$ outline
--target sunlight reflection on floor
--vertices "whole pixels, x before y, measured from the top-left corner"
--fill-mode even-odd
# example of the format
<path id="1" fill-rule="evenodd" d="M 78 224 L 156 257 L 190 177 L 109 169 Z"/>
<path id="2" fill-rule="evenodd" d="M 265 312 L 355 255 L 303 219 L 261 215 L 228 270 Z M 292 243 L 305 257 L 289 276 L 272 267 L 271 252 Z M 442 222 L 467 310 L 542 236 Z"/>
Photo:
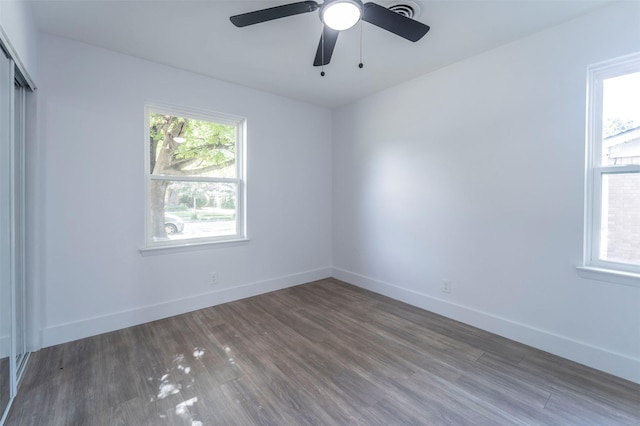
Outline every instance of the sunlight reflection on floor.
<path id="1" fill-rule="evenodd" d="M 171 366 L 167 368 L 165 373 L 158 379 L 150 377 L 148 381 L 157 382 L 157 391 L 156 395 L 150 398 L 150 402 L 154 402 L 162 400 L 172 395 L 178 394 L 184 389 L 190 388 L 195 382 L 195 378 L 191 375 L 192 369 L 188 362 L 187 357 L 183 354 L 176 354 L 173 359 Z M 187 421 L 191 421 L 191 426 L 203 426 L 202 421 L 196 419 L 188 408 L 193 406 L 198 402 L 198 397 L 194 397 L 175 405 L 175 414 Z M 194 360 L 199 360 L 204 356 L 205 350 L 200 347 L 195 347 L 192 353 Z M 167 416 L 161 413 L 160 418 L 164 418 Z"/>

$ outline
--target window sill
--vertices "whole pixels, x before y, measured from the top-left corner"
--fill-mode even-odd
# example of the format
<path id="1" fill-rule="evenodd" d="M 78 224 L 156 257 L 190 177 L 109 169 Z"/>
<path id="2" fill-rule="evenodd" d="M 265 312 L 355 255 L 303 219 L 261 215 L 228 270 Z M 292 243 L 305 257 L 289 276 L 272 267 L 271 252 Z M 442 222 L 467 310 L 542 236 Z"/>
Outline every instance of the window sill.
<path id="1" fill-rule="evenodd" d="M 248 244 L 250 240 L 248 239 L 235 239 L 237 240 L 214 241 L 177 245 L 173 245 L 143 248 L 139 250 L 142 256 L 149 256 L 178 253 L 192 251 L 203 250 L 217 248 L 239 246 Z"/>
<path id="2" fill-rule="evenodd" d="M 636 273 L 616 270 L 601 268 L 586 266 L 579 266 L 576 268 L 579 276 L 583 278 L 630 286 L 636 287 L 640 287 L 640 274 Z"/>

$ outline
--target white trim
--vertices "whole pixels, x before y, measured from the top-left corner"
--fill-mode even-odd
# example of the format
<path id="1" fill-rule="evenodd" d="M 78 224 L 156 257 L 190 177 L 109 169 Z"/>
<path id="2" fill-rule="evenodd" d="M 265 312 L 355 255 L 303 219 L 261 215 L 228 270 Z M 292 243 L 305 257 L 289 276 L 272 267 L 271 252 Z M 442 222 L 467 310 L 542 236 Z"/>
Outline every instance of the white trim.
<path id="1" fill-rule="evenodd" d="M 501 317 L 466 306 L 457 304 L 349 271 L 333 267 L 333 277 L 363 288 L 473 326 L 562 357 L 606 372 L 640 384 L 640 359 L 611 351 L 525 324 Z"/>
<path id="2" fill-rule="evenodd" d="M 188 251 L 193 251 L 234 246 L 245 245 L 249 243 L 250 239 L 236 239 L 234 240 L 208 241 L 204 242 L 199 242 L 187 244 L 169 245 L 154 247 L 148 247 L 139 249 L 142 256 L 158 255 L 163 254 L 171 254 Z M 189 242 L 194 240 L 185 240 Z"/>
<path id="3" fill-rule="evenodd" d="M 0 27 L 0 51 L 4 45 L 4 47 L 8 54 L 8 56 L 14 60 L 15 66 L 18 70 L 21 78 L 28 87 L 34 92 L 37 88 L 34 82 L 20 58 L 1 25 Z"/>
<path id="4" fill-rule="evenodd" d="M 18 282 L 20 293 L 18 301 L 21 305 L 21 318 L 17 319 L 22 328 L 21 333 L 22 346 L 19 348 L 20 352 L 18 356 L 27 354 L 26 345 L 27 328 L 26 277 L 27 272 L 26 265 L 26 181 L 26 121 L 27 117 L 26 110 L 27 89 L 22 85 L 19 90 L 21 98 L 20 104 L 21 108 L 21 115 L 20 130 L 21 134 L 19 142 L 20 156 L 19 172 L 20 184 L 20 200 L 19 205 L 20 225 L 17 231 L 20 239 L 20 251 L 18 255 L 20 260 L 20 281 Z M 19 365 L 17 382 L 19 383 L 22 371 Z"/>
<path id="5" fill-rule="evenodd" d="M 236 126 L 244 122 L 246 118 L 240 116 L 209 110 L 180 105 L 176 105 L 157 101 L 149 101 L 145 103 L 145 111 L 152 110 L 161 114 L 176 115 L 191 119 L 205 121 L 214 121 L 219 124 L 223 124 L 232 126 Z"/>
<path id="6" fill-rule="evenodd" d="M 636 287 L 640 287 L 640 274 L 634 272 L 630 272 L 619 270 L 615 270 L 604 268 L 582 266 L 578 266 L 576 269 L 579 276 L 583 278 L 623 285 Z"/>
<path id="7" fill-rule="evenodd" d="M 618 263 L 600 258 L 602 199 L 602 178 L 604 174 L 635 173 L 640 172 L 640 166 L 635 165 L 610 166 L 601 164 L 602 160 L 602 124 L 603 80 L 640 71 L 640 52 L 589 66 L 587 70 L 587 92 L 585 154 L 584 193 L 583 255 L 582 264 L 578 268 L 579 275 L 585 278 L 636 286 L 636 276 L 640 275 L 640 265 Z"/>
<path id="8" fill-rule="evenodd" d="M 11 106 L 10 111 L 10 121 L 9 174 L 10 195 L 8 203 L 9 205 L 10 229 L 10 278 L 9 282 L 10 290 L 11 318 L 11 329 L 10 360 L 9 365 L 10 369 L 10 394 L 13 399 L 17 391 L 17 377 L 16 360 L 17 354 L 16 350 L 17 338 L 17 324 L 16 320 L 17 312 L 16 302 L 17 298 L 16 291 L 19 284 L 16 279 L 17 275 L 17 249 L 16 204 L 18 195 L 16 185 L 16 140 L 15 117 L 16 113 L 15 108 L 15 62 L 10 59 L 11 69 L 11 79 L 9 101 Z"/>
<path id="9" fill-rule="evenodd" d="M 640 165 L 622 165 L 618 166 L 613 166 L 597 167 L 595 168 L 598 174 L 602 175 L 607 174 L 627 174 L 640 173 Z"/>
<path id="10" fill-rule="evenodd" d="M 254 296 L 330 277 L 332 271 L 330 267 L 317 269 L 242 285 L 200 294 L 143 307 L 47 327 L 42 330 L 42 339 L 43 347 L 46 347 L 129 327 L 197 310 Z"/>
<path id="11" fill-rule="evenodd" d="M 605 196 L 603 193 L 603 179 L 605 175 L 626 174 L 633 174 L 640 173 L 640 166 L 636 165 L 624 165 L 626 166 L 592 167 L 592 196 L 591 217 L 593 221 L 590 227 L 591 231 L 589 236 L 591 240 L 591 254 L 589 258 L 584 259 L 583 268 L 595 268 L 601 270 L 606 270 L 613 274 L 617 271 L 623 273 L 640 274 L 640 265 L 617 262 L 600 258 L 600 248 L 602 235 L 600 227 L 602 222 L 602 200 Z"/>
<path id="12" fill-rule="evenodd" d="M 152 180 L 167 180 L 172 181 L 195 182 L 206 182 L 223 183 L 227 183 L 238 184 L 238 179 L 234 178 L 219 178 L 196 176 L 191 177 L 187 176 L 182 176 L 160 175 L 151 175 L 147 176 Z"/>
<path id="13" fill-rule="evenodd" d="M 145 206 L 144 247 L 139 251 L 144 255 L 153 253 L 157 254 L 173 252 L 167 248 L 192 250 L 210 247 L 212 244 L 248 242 L 247 219 L 246 160 L 246 138 L 247 118 L 239 116 L 194 108 L 166 104 L 159 102 L 147 102 L 144 107 L 144 140 Z M 151 113 L 156 113 L 182 117 L 197 120 L 232 126 L 236 128 L 236 145 L 235 160 L 236 178 L 225 178 L 192 176 L 152 175 L 150 170 L 149 129 L 149 118 Z M 156 180 L 194 182 L 231 183 L 236 185 L 236 206 L 235 233 L 231 235 L 225 235 L 161 241 L 154 241 L 152 237 L 149 198 L 151 182 Z"/>

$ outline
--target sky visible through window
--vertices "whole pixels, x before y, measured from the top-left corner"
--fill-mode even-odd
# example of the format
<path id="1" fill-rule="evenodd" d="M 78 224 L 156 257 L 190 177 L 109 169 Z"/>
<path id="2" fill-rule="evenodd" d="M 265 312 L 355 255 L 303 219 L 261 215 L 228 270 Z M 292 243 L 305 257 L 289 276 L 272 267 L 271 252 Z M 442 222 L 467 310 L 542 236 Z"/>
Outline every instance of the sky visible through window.
<path id="1" fill-rule="evenodd" d="M 603 89 L 603 124 L 609 120 L 618 119 L 625 121 L 632 120 L 635 128 L 640 126 L 640 72 L 636 72 L 618 77 L 605 80 Z"/>

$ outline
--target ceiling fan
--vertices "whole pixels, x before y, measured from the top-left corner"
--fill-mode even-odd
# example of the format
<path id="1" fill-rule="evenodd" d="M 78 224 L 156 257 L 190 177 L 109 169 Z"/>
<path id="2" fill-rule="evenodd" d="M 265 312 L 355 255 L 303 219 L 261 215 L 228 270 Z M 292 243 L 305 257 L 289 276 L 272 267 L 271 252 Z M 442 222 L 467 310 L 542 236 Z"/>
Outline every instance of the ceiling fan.
<path id="1" fill-rule="evenodd" d="M 238 27 L 243 27 L 290 16 L 312 12 L 319 10 L 319 14 L 323 27 L 313 66 L 323 66 L 329 64 L 337 39 L 339 32 L 351 28 L 361 20 L 382 28 L 410 41 L 415 42 L 419 40 L 429 31 L 430 27 L 420 22 L 405 16 L 372 2 L 364 3 L 360 0 L 325 0 L 322 4 L 312 0 L 308 0 L 264 9 L 237 15 L 230 17 L 231 22 Z"/>

